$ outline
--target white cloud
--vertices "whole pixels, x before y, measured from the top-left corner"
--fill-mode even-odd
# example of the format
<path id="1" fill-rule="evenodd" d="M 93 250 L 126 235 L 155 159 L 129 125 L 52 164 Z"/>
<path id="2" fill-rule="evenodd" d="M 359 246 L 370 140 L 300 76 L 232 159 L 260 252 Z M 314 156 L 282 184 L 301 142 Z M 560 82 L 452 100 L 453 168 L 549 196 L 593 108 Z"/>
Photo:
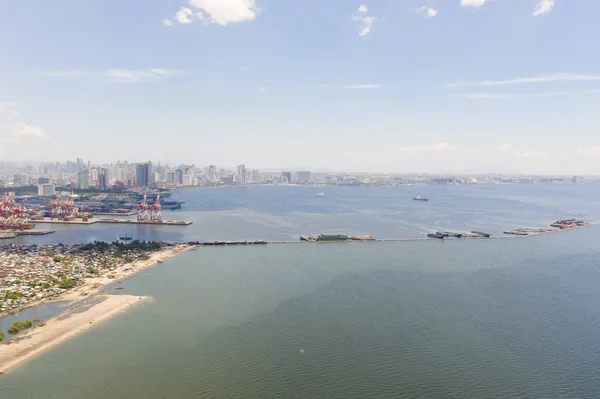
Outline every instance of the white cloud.
<path id="1" fill-rule="evenodd" d="M 396 149 L 396 151 L 409 153 L 432 152 L 443 152 L 455 150 L 456 148 L 455 146 L 444 143 L 439 143 L 437 144 L 428 146 L 408 147 L 401 147 Z"/>
<path id="2" fill-rule="evenodd" d="M 20 138 L 44 138 L 48 137 L 46 133 L 39 127 L 36 127 L 21 123 L 16 123 L 9 126 L 9 130 L 11 134 L 15 137 Z"/>
<path id="3" fill-rule="evenodd" d="M 353 21 L 359 22 L 359 34 L 361 37 L 367 35 L 371 30 L 372 25 L 378 18 L 371 16 L 366 16 L 355 14 L 351 17 Z M 367 6 L 362 3 L 356 12 L 363 14 L 367 12 L 368 10 Z"/>
<path id="4" fill-rule="evenodd" d="M 163 25 L 163 26 L 168 27 L 172 26 L 172 20 L 168 19 L 166 19 L 162 21 Z"/>
<path id="5" fill-rule="evenodd" d="M 525 98 L 546 97 L 558 97 L 575 95 L 592 94 L 596 94 L 600 93 L 600 91 L 596 90 L 590 90 L 586 91 L 557 92 L 529 93 L 465 93 L 461 94 L 461 97 L 472 99 L 495 100 L 505 100 Z"/>
<path id="6" fill-rule="evenodd" d="M 482 7 L 486 2 L 486 0 L 461 0 L 461 6 L 464 7 Z"/>
<path id="7" fill-rule="evenodd" d="M 325 89 L 363 89 L 361 90 L 370 89 L 378 89 L 387 87 L 387 85 L 381 84 L 362 84 L 344 85 L 325 84 L 321 85 L 313 85 L 309 86 L 310 88 Z"/>
<path id="8" fill-rule="evenodd" d="M 63 77 L 74 77 L 87 76 L 108 78 L 111 83 L 132 83 L 154 81 L 181 75 L 185 73 L 184 71 L 171 69 L 157 68 L 152 68 L 150 69 L 137 70 L 129 69 L 112 69 L 97 72 L 93 71 L 72 70 L 58 71 L 43 71 L 39 72 L 41 75 Z"/>
<path id="9" fill-rule="evenodd" d="M 533 15 L 535 17 L 549 13 L 553 9 L 554 5 L 554 0 L 541 0 L 536 6 Z"/>
<path id="10" fill-rule="evenodd" d="M 7 125 L 0 125 L 0 143 L 10 144 L 13 143 L 19 143 L 27 140 L 36 139 L 44 139 L 49 136 L 39 127 L 33 126 L 18 122 Z"/>
<path id="11" fill-rule="evenodd" d="M 227 25 L 231 23 L 235 23 L 254 20 L 260 11 L 255 0 L 189 0 L 190 6 L 200 10 L 194 13 L 191 9 L 184 7 L 178 12 L 174 19 L 181 23 L 190 23 L 195 18 L 199 20 L 205 20 L 211 23 L 221 25 Z M 179 17 L 183 11 L 183 18 Z"/>
<path id="12" fill-rule="evenodd" d="M 182 24 L 188 24 L 192 22 L 191 16 L 193 19 L 194 13 L 191 9 L 186 7 L 182 7 L 175 15 L 174 20 Z"/>
<path id="13" fill-rule="evenodd" d="M 417 13 L 421 14 L 425 13 L 425 18 L 429 18 L 434 17 L 439 13 L 436 9 L 426 6 L 422 6 L 422 7 L 411 8 L 411 11 Z"/>
<path id="14" fill-rule="evenodd" d="M 590 157 L 599 158 L 600 160 L 600 145 L 598 146 L 594 146 L 584 149 L 579 149 L 577 153 L 578 156 L 583 157 Z"/>
<path id="15" fill-rule="evenodd" d="M 518 78 L 506 80 L 494 81 L 486 80 L 488 81 L 474 82 L 463 82 L 461 81 L 448 84 L 448 87 L 452 88 L 472 86 L 492 86 L 515 85 L 521 84 L 542 83 L 569 82 L 600 81 L 600 76 L 596 75 L 586 75 L 562 73 L 558 73 L 554 74 L 525 78 Z"/>

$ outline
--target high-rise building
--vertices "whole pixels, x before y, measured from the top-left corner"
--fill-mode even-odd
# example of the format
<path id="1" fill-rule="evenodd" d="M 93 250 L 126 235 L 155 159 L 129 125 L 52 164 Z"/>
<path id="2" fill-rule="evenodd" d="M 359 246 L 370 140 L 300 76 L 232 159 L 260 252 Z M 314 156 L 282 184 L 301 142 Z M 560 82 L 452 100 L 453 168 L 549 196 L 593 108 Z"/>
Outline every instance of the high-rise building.
<path id="1" fill-rule="evenodd" d="M 247 183 L 247 171 L 244 164 L 241 165 L 238 165 L 237 169 L 236 180 L 235 178 L 236 184 L 242 184 L 242 185 Z"/>
<path id="2" fill-rule="evenodd" d="M 214 165 L 209 165 L 208 170 L 208 176 L 209 180 L 214 181 L 218 180 L 217 179 L 216 172 L 216 166 Z"/>
<path id="3" fill-rule="evenodd" d="M 582 177 L 578 176 L 574 176 L 572 179 L 572 183 L 577 184 L 581 184 L 582 182 Z"/>
<path id="4" fill-rule="evenodd" d="M 286 182 L 290 183 L 292 180 L 292 172 L 283 172 L 281 173 L 282 177 L 282 182 Z"/>
<path id="5" fill-rule="evenodd" d="M 98 188 L 101 190 L 106 190 L 108 186 L 108 182 L 109 178 L 108 173 L 108 169 L 102 167 L 99 171 L 98 184 Z"/>
<path id="6" fill-rule="evenodd" d="M 152 166 L 150 161 L 144 163 L 140 163 L 136 165 L 136 170 L 135 185 L 138 187 L 149 187 L 153 183 L 154 177 L 152 171 Z"/>
<path id="7" fill-rule="evenodd" d="M 90 185 L 94 187 L 98 187 L 99 185 L 99 169 L 96 167 L 95 167 L 90 170 Z"/>
<path id="8" fill-rule="evenodd" d="M 77 173 L 78 180 L 77 181 L 77 185 L 79 189 L 89 189 L 90 185 L 90 175 L 88 170 L 86 169 L 85 169 Z"/>
<path id="9" fill-rule="evenodd" d="M 298 183 L 308 183 L 311 179 L 311 172 L 309 171 L 298 171 L 297 174 L 297 179 Z"/>
<path id="10" fill-rule="evenodd" d="M 56 194 L 55 189 L 55 185 L 53 184 L 39 184 L 38 187 L 38 196 L 53 196 Z"/>

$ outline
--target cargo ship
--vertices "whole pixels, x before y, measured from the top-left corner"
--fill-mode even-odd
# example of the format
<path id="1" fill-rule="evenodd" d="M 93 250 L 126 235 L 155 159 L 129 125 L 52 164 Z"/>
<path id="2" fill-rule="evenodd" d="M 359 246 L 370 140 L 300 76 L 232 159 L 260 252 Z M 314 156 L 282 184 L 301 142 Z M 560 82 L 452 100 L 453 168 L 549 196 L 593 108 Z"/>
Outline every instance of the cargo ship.
<path id="1" fill-rule="evenodd" d="M 350 238 L 346 235 L 340 234 L 321 234 L 315 239 L 320 242 L 325 241 L 346 241 Z"/>
<path id="2" fill-rule="evenodd" d="M 418 196 L 413 197 L 413 200 L 418 201 L 422 201 L 426 202 L 429 200 L 426 198 L 420 196 L 420 195 L 416 195 Z"/>

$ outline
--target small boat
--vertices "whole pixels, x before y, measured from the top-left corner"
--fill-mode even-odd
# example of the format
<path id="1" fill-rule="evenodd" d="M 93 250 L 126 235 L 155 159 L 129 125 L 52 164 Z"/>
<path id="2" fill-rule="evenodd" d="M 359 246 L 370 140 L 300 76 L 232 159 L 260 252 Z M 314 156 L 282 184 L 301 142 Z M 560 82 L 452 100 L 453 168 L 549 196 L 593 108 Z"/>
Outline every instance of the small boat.
<path id="1" fill-rule="evenodd" d="M 314 195 L 317 197 L 324 197 L 325 195 L 325 193 L 321 192 L 317 193 Z"/>
<path id="2" fill-rule="evenodd" d="M 125 241 L 130 241 L 134 238 L 132 236 L 126 235 L 120 235 L 119 238 L 120 240 Z"/>
<path id="3" fill-rule="evenodd" d="M 157 263 L 161 264 L 164 262 L 161 260 L 157 260 Z"/>
<path id="4" fill-rule="evenodd" d="M 413 197 L 413 200 L 418 201 L 422 201 L 426 202 L 429 200 L 426 198 L 420 196 L 420 195 L 416 195 L 418 196 Z"/>

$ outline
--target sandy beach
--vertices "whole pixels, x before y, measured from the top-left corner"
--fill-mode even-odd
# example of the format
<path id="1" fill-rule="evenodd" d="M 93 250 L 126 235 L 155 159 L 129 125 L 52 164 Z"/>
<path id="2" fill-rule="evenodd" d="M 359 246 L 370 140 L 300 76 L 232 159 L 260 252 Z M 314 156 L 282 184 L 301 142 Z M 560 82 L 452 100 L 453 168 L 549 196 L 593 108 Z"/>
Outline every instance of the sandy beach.
<path id="1" fill-rule="evenodd" d="M 129 295 L 106 295 L 95 298 L 103 301 L 78 314 L 78 309 L 74 307 L 46 321 L 45 326 L 37 326 L 13 338 L 10 344 L 6 342 L 0 345 L 0 371 L 5 371 L 23 361 L 28 359 L 41 352 L 54 346 L 78 333 L 90 328 L 99 322 L 112 316 L 132 305 L 140 302 L 149 297 L 140 297 Z"/>
<path id="2" fill-rule="evenodd" d="M 124 264 L 114 270 L 114 274 L 110 274 L 95 278 L 86 278 L 85 283 L 61 295 L 60 300 L 66 300 L 75 301 L 80 300 L 99 291 L 105 286 L 135 274 L 142 270 L 160 262 L 164 261 L 194 247 L 187 244 L 180 244 L 170 247 L 151 253 L 149 259 Z"/>
<path id="3" fill-rule="evenodd" d="M 68 300 L 74 302 L 99 292 L 105 286 L 135 274 L 140 271 L 153 265 L 164 261 L 185 251 L 196 247 L 186 244 L 177 244 L 177 245 L 160 250 L 150 254 L 150 259 L 121 264 L 114 272 L 114 274 L 107 274 L 101 277 L 93 278 L 86 278 L 84 284 L 80 285 L 73 289 L 66 291 L 59 296 L 52 299 L 45 298 L 28 304 L 10 312 L 14 313 L 25 309 L 34 307 L 53 300 Z M 0 312 L 0 318 L 5 317 L 9 312 Z M 109 275 L 114 277 L 109 278 Z"/>

